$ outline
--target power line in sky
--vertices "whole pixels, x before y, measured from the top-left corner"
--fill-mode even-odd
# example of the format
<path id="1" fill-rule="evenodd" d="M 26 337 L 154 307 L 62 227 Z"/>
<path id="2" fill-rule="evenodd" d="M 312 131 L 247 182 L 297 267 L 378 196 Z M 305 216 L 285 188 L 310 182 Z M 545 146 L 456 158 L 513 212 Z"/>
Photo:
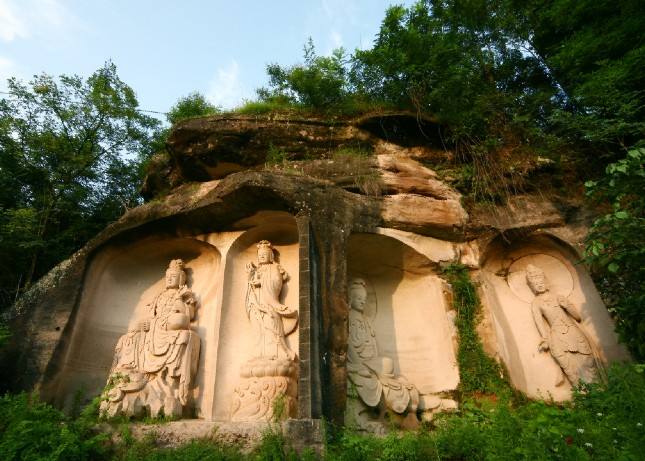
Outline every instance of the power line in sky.
<path id="1" fill-rule="evenodd" d="M 157 114 L 164 115 L 168 115 L 168 113 L 159 111 L 143 109 L 134 109 L 135 111 L 140 112 L 144 112 Z M 12 93 L 8 92 L 0 91 L 0 94 L 8 95 L 13 97 L 17 97 Z"/>

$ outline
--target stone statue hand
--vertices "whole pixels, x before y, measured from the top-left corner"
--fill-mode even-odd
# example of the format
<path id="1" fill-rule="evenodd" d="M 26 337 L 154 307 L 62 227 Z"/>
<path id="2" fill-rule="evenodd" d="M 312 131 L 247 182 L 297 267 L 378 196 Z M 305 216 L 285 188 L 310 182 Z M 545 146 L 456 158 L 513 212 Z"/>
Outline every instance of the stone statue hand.
<path id="1" fill-rule="evenodd" d="M 251 263 L 247 263 L 245 268 L 247 273 L 249 274 L 253 274 L 256 270 L 257 268 L 253 262 L 249 262 Z"/>
<path id="2" fill-rule="evenodd" d="M 196 302 L 193 292 L 186 288 L 182 288 L 180 291 L 180 297 L 183 302 L 187 304 L 195 304 Z"/>
<path id="3" fill-rule="evenodd" d="M 150 330 L 150 322 L 149 320 L 145 320 L 141 322 L 140 321 L 139 328 L 142 330 L 146 332 Z"/>
<path id="4" fill-rule="evenodd" d="M 542 340 L 540 343 L 539 347 L 538 345 L 538 350 L 541 352 L 545 352 L 549 350 L 549 346 L 546 340 Z"/>

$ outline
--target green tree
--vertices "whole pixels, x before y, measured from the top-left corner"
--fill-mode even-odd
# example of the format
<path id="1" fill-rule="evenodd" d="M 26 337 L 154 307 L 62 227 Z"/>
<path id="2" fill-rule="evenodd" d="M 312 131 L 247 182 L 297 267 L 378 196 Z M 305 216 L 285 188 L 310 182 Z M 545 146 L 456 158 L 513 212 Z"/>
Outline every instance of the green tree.
<path id="1" fill-rule="evenodd" d="M 592 147 L 595 154 L 615 160 L 623 156 L 625 149 L 645 137 L 645 11 L 641 2 L 634 0 L 611 1 L 607 0 L 559 0 L 546 3 L 533 0 L 511 2 L 510 14 L 517 26 L 513 27 L 516 37 L 526 42 L 548 70 L 561 92 L 561 110 L 552 117 L 552 123 L 560 132 L 582 146 Z"/>
<path id="2" fill-rule="evenodd" d="M 347 59 L 343 48 L 335 49 L 330 56 L 317 56 L 312 38 L 304 45 L 304 63 L 288 67 L 283 67 L 275 63 L 267 65 L 267 73 L 269 77 L 269 88 L 261 88 L 257 90 L 259 98 L 265 101 L 280 100 L 290 103 L 299 104 L 309 108 L 324 109 L 340 104 L 347 96 L 350 90 L 348 86 L 349 82 L 346 69 Z"/>
<path id="3" fill-rule="evenodd" d="M 198 92 L 193 92 L 188 95 L 179 99 L 170 109 L 166 114 L 166 120 L 171 125 L 160 129 L 155 133 L 151 142 L 150 148 L 153 153 L 164 153 L 166 148 L 165 145 L 171 129 L 173 125 L 183 120 L 191 118 L 216 114 L 221 113 L 221 108 L 209 102 L 204 95 Z"/>
<path id="4" fill-rule="evenodd" d="M 166 115 L 168 122 L 173 125 L 182 120 L 194 117 L 216 114 L 221 112 L 221 108 L 209 102 L 204 95 L 198 92 L 193 92 L 188 95 L 179 99 L 171 108 Z"/>
<path id="5" fill-rule="evenodd" d="M 645 148 L 629 150 L 627 157 L 606 167 L 606 175 L 600 181 L 588 181 L 586 185 L 588 194 L 601 202 L 610 202 L 611 210 L 596 220 L 588 237 L 586 250 L 587 260 L 599 273 L 600 288 L 616 320 L 617 328 L 622 340 L 626 343 L 635 358 L 645 360 L 645 281 L 645 198 L 642 193 L 645 189 Z"/>
<path id="6" fill-rule="evenodd" d="M 26 84 L 14 78 L 8 80 L 9 95 L 0 100 L 0 306 L 5 307 L 12 303 L 16 295 L 61 260 L 67 257 L 111 221 L 115 220 L 127 209 L 139 203 L 140 163 L 149 156 L 151 137 L 159 121 L 140 113 L 134 91 L 118 78 L 116 65 L 108 62 L 85 80 L 77 76 L 62 76 L 56 79 L 43 73 Z"/>

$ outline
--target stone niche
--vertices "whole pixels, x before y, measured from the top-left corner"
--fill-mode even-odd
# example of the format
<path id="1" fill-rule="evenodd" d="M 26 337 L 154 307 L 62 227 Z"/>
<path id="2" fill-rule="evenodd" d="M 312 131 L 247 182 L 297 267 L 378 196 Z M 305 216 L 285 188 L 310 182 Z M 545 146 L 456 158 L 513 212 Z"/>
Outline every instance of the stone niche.
<path id="1" fill-rule="evenodd" d="M 213 310 L 218 297 L 217 275 L 220 264 L 220 253 L 215 247 L 193 239 L 185 238 L 150 237 L 127 245 L 112 244 L 101 249 L 92 260 L 85 275 L 84 286 L 74 319 L 69 342 L 60 371 L 43 393 L 54 395 L 59 405 L 70 405 L 75 395 L 92 396 L 100 394 L 104 387 L 113 362 L 117 341 L 145 315 L 143 310 L 165 286 L 165 273 L 170 260 L 180 258 L 185 262 L 186 284 L 196 294 L 197 308 L 191 328 L 202 340 L 202 351 L 206 348 L 203 343 L 208 326 L 204 321 L 206 313 Z M 204 373 L 204 356 L 202 352 L 190 400 L 198 405 L 203 391 Z"/>
<path id="2" fill-rule="evenodd" d="M 546 235 L 536 235 L 510 244 L 497 240 L 492 242 L 485 251 L 482 274 L 482 299 L 493 327 L 487 342 L 494 348 L 507 368 L 513 385 L 532 398 L 562 401 L 571 398 L 572 381 L 587 381 L 600 374 L 609 362 L 628 360 L 628 354 L 618 342 L 612 321 L 589 275 L 581 264 L 577 264 L 579 258 L 570 247 L 553 237 Z"/>
<path id="3" fill-rule="evenodd" d="M 264 395 L 255 402 L 241 402 L 252 406 L 257 404 L 257 411 L 234 411 L 233 407 L 247 381 L 253 379 L 261 366 L 248 365 L 253 358 L 258 356 L 258 334 L 245 308 L 250 296 L 256 296 L 247 291 L 249 277 L 247 266 L 252 263 L 258 264 L 258 242 L 269 241 L 273 250 L 274 262 L 282 268 L 287 277 L 275 291 L 281 304 L 297 312 L 294 317 L 284 320 L 285 346 L 297 355 L 299 348 L 297 316 L 299 305 L 299 237 L 296 221 L 290 214 L 277 212 L 263 212 L 251 218 L 238 222 L 235 227 L 248 229 L 243 231 L 237 231 L 226 250 L 225 269 L 222 280 L 223 292 L 221 309 L 213 320 L 213 353 L 217 361 L 212 377 L 212 397 L 200 415 L 207 419 L 217 421 L 247 421 L 271 419 L 271 399 Z M 295 416 L 298 356 L 289 364 L 289 399 L 285 399 L 286 407 L 284 416 Z M 250 398 L 255 389 L 247 389 L 244 399 Z M 276 370 L 268 370 L 267 374 L 276 374 Z M 268 380 L 264 375 L 260 379 Z"/>
<path id="4" fill-rule="evenodd" d="M 454 408 L 454 401 L 448 398 L 460 381 L 454 350 L 455 331 L 444 290 L 445 282 L 437 276 L 430 260 L 403 243 L 391 237 L 374 234 L 354 234 L 350 237 L 347 252 L 349 323 L 348 368 L 348 393 L 346 422 L 368 431 L 379 431 L 379 427 L 385 419 L 397 421 L 403 426 L 416 426 L 419 417 L 429 420 L 434 412 Z M 357 311 L 354 298 L 364 296 L 363 313 Z"/>

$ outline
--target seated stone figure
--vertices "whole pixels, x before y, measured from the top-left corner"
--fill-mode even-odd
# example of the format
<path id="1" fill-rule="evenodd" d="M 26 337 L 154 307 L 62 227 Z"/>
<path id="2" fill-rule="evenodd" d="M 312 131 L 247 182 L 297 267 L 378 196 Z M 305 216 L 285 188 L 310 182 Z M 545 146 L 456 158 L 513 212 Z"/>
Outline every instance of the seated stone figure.
<path id="1" fill-rule="evenodd" d="M 419 423 L 416 414 L 419 403 L 419 392 L 414 384 L 409 383 L 404 377 L 395 375 L 392 358 L 379 356 L 374 330 L 369 320 L 364 314 L 367 297 L 366 284 L 364 280 L 356 278 L 351 281 L 349 287 L 349 302 L 350 306 L 349 321 L 348 360 L 347 366 L 349 381 L 359 396 L 362 403 L 368 407 L 377 408 L 383 413 L 388 409 L 399 415 L 403 415 L 402 425 L 413 427 Z M 371 429 L 360 415 L 363 411 L 359 408 L 352 409 L 357 423 L 365 429 Z"/>
<path id="2" fill-rule="evenodd" d="M 526 269 L 526 279 L 529 287 L 535 295 L 531 308 L 535 324 L 541 337 L 541 341 L 538 347 L 540 351 L 549 351 L 562 370 L 555 386 L 563 385 L 566 377 L 572 385 L 577 385 L 579 381 L 590 382 L 594 379 L 600 364 L 594 349 L 594 345 L 588 338 L 580 324 L 581 318 L 577 308 L 565 297 L 552 293 L 549 288 L 543 270 L 529 264 Z"/>
<path id="3" fill-rule="evenodd" d="M 198 362 L 200 346 L 199 336 L 191 330 L 190 323 L 194 319 L 196 302 L 193 293 L 186 285 L 186 276 L 181 259 L 170 261 L 165 278 L 165 287 L 145 309 L 145 317 L 119 339 L 115 349 L 114 360 L 100 409 L 102 413 L 111 416 L 121 414 L 137 416 L 147 413 L 154 417 L 163 414 L 167 416 L 181 416 L 189 401 L 189 392 Z"/>

